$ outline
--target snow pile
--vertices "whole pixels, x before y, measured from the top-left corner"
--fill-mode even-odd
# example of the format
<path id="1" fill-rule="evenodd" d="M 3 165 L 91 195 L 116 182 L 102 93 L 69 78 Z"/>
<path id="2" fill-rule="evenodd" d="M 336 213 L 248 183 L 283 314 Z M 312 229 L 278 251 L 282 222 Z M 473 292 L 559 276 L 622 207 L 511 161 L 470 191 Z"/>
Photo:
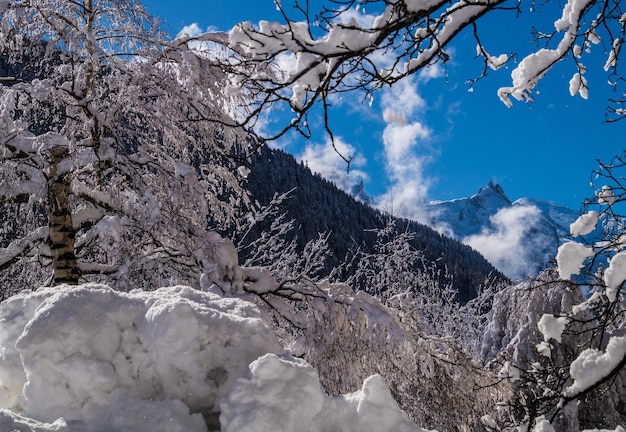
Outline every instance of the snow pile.
<path id="1" fill-rule="evenodd" d="M 305 361 L 284 355 L 278 356 L 283 350 L 259 309 L 251 303 L 181 286 L 164 288 L 151 292 L 120 293 L 97 283 L 74 287 L 64 286 L 21 293 L 0 304 L 0 431 L 33 432 L 204 432 L 211 430 L 236 431 L 319 431 L 326 430 L 421 431 L 398 407 L 380 376 L 369 377 L 358 393 L 330 398 L 322 389 L 317 373 Z"/>
<path id="2" fill-rule="evenodd" d="M 229 396 L 221 403 L 222 414 L 220 418 L 223 432 L 272 432 L 276 431 L 305 432 L 340 430 L 344 432 L 358 432 L 366 430 L 381 432 L 420 432 L 425 431 L 409 421 L 406 415 L 395 403 L 387 386 L 378 374 L 366 379 L 361 390 L 352 394 L 335 397 L 328 396 L 324 393 L 315 370 L 303 360 L 288 356 L 280 356 L 269 354 L 251 364 L 249 378 L 238 380 Z"/>
<path id="3" fill-rule="evenodd" d="M 148 292 L 119 293 L 103 285 L 49 288 L 16 296 L 0 304 L 0 407 L 42 422 L 53 422 L 60 418 L 82 420 L 87 427 L 68 430 L 109 431 L 131 430 L 135 432 L 164 430 L 171 431 L 207 431 L 204 417 L 209 418 L 218 407 L 218 399 L 226 395 L 237 378 L 245 376 L 249 363 L 265 353 L 282 351 L 273 333 L 253 304 L 179 286 Z"/>

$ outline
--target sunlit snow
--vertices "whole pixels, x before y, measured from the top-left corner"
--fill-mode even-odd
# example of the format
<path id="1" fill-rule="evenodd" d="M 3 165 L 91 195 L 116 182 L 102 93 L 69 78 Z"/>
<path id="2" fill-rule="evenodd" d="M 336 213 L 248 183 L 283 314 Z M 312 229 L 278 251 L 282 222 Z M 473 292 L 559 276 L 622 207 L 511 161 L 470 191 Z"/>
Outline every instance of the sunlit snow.
<path id="1" fill-rule="evenodd" d="M 574 222 L 570 226 L 570 232 L 572 236 L 586 235 L 592 232 L 595 228 L 598 220 L 599 214 L 595 211 L 590 211 L 582 215 Z"/>
<path id="2" fill-rule="evenodd" d="M 617 293 L 626 279 L 626 252 L 621 252 L 617 254 L 610 260 L 609 265 L 604 274 L 604 280 L 606 284 L 606 295 L 611 302 L 616 300 Z"/>
<path id="3" fill-rule="evenodd" d="M 26 432 L 206 432 L 210 430 L 263 432 L 340 430 L 347 431 L 422 431 L 399 408 L 381 377 L 373 376 L 365 380 L 361 391 L 343 396 L 330 397 L 324 391 L 315 370 L 303 360 L 286 355 L 260 310 L 249 302 L 181 286 L 162 288 L 152 292 L 136 291 L 122 294 L 103 285 L 87 284 L 78 287 L 63 286 L 24 292 L 0 303 L 0 430 Z"/>
<path id="4" fill-rule="evenodd" d="M 566 395 L 574 395 L 585 390 L 606 376 L 623 361 L 626 355 L 626 336 L 615 336 L 610 339 L 605 352 L 590 348 L 583 351 L 570 365 L 570 375 L 574 382 L 564 390 Z"/>
<path id="5" fill-rule="evenodd" d="M 576 242 L 567 242 L 559 247 L 556 258 L 559 274 L 562 279 L 570 279 L 572 275 L 578 275 L 583 266 L 583 262 L 589 257 L 593 255 L 593 250 L 590 248 Z"/>
<path id="6" fill-rule="evenodd" d="M 570 320 L 566 317 L 556 317 L 551 314 L 544 314 L 537 324 L 539 329 L 543 335 L 546 342 L 552 339 L 556 340 L 557 342 L 561 342 L 561 337 L 564 330 L 566 326 Z"/>

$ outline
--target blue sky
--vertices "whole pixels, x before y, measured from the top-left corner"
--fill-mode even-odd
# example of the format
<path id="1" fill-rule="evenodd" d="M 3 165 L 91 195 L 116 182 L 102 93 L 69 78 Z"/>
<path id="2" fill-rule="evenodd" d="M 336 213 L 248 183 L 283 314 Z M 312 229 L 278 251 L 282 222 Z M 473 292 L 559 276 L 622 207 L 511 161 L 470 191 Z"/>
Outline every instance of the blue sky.
<path id="1" fill-rule="evenodd" d="M 475 59 L 475 42 L 468 32 L 459 38 L 452 48 L 452 60 L 443 68 L 435 68 L 405 83 L 394 92 L 379 95 L 372 106 L 361 104 L 357 99 L 344 101 L 335 107 L 333 121 L 336 134 L 358 157 L 349 178 L 345 177 L 340 159 L 328 153 L 324 135 L 316 133 L 310 142 L 294 136 L 277 144 L 285 150 L 306 160 L 311 168 L 319 170 L 339 184 L 347 185 L 362 176 L 368 194 L 390 200 L 385 207 L 399 213 L 415 212 L 417 201 L 444 200 L 472 195 L 491 180 L 501 184 L 510 199 L 529 197 L 551 200 L 575 208 L 593 191 L 589 188 L 590 171 L 596 167 L 596 158 L 607 160 L 622 150 L 626 131 L 626 121 L 610 124 L 604 123 L 604 113 L 610 90 L 603 67 L 605 58 L 601 48 L 594 48 L 594 60 L 585 59 L 590 90 L 588 100 L 570 96 L 567 83 L 575 71 L 572 63 L 562 62 L 536 87 L 540 92 L 533 104 L 515 103 L 514 108 L 507 108 L 497 97 L 497 88 L 510 85 L 510 68 L 492 72 L 469 92 L 464 80 L 477 76 L 481 70 L 481 62 Z M 273 0 L 185 0 L 179 1 L 147 0 L 148 10 L 165 20 L 165 28 L 174 35 L 185 26 L 195 23 L 203 30 L 210 28 L 227 30 L 240 21 L 278 20 Z M 561 12 L 545 9 L 537 22 L 537 14 L 524 13 L 521 20 L 514 20 L 513 15 L 500 12 L 483 23 L 482 40 L 492 55 L 515 52 L 520 59 L 532 50 L 530 33 L 531 22 L 549 32 Z M 399 113 L 409 120 L 406 129 L 394 128 L 382 119 L 385 110 Z M 409 153 L 398 154 L 392 147 L 394 138 L 406 138 L 408 133 L 413 141 Z M 395 151 L 396 159 L 389 156 Z"/>

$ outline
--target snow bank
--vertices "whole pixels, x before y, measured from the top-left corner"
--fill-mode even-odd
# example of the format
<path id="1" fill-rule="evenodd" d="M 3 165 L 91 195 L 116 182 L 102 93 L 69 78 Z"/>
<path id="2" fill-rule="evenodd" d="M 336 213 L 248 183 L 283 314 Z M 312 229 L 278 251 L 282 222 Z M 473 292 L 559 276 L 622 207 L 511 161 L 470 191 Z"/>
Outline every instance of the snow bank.
<path id="1" fill-rule="evenodd" d="M 181 286 L 164 288 L 151 292 L 120 293 L 103 285 L 87 284 L 75 287 L 64 286 L 21 293 L 0 304 L 0 431 L 25 432 L 203 432 L 219 429 L 226 431 L 298 431 L 317 432 L 325 430 L 359 431 L 363 430 L 421 432 L 397 406 L 381 377 L 375 376 L 366 379 L 360 392 L 331 398 L 322 389 L 317 373 L 305 361 L 284 355 L 275 355 L 283 350 L 258 308 L 251 303 Z"/>
<path id="2" fill-rule="evenodd" d="M 254 304 L 180 286 L 145 292 L 120 293 L 101 285 L 90 284 L 81 286 L 49 288 L 16 296 L 0 304 L 0 407 L 38 421 L 51 423 L 60 418 L 81 420 L 90 427 L 76 429 L 78 422 L 67 430 L 112 431 L 207 431 L 204 417 L 210 417 L 218 407 L 217 400 L 228 393 L 236 379 L 246 375 L 249 363 L 265 353 L 283 351 L 273 333 Z M 10 416 L 5 412 L 0 418 L 0 425 Z"/>
<path id="3" fill-rule="evenodd" d="M 361 390 L 352 394 L 334 397 L 328 396 L 324 393 L 315 370 L 303 360 L 289 356 L 279 356 L 269 353 L 251 364 L 248 378 L 239 380 L 228 398 L 222 401 L 220 418 L 223 432 L 271 432 L 278 431 L 301 432 L 312 432 L 338 430 L 345 432 L 358 432 L 366 430 L 381 432 L 423 432 L 424 430 L 409 421 L 406 415 L 395 403 L 388 388 L 380 376 L 375 375 L 366 379 Z"/>

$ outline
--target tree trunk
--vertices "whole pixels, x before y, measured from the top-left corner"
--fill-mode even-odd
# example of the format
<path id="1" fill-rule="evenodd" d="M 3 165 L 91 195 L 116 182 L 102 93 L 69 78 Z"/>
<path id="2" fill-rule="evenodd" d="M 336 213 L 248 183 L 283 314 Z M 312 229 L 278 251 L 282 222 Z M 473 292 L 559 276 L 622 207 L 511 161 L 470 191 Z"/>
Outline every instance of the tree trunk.
<path id="1" fill-rule="evenodd" d="M 70 203 L 70 176 L 64 172 L 59 173 L 59 165 L 68 155 L 69 149 L 65 146 L 55 146 L 50 150 L 51 160 L 50 171 L 48 179 L 48 201 L 49 237 L 53 268 L 53 281 L 55 285 L 64 283 L 69 284 L 77 284 L 80 275 L 75 254 L 75 231 L 73 227 Z"/>

